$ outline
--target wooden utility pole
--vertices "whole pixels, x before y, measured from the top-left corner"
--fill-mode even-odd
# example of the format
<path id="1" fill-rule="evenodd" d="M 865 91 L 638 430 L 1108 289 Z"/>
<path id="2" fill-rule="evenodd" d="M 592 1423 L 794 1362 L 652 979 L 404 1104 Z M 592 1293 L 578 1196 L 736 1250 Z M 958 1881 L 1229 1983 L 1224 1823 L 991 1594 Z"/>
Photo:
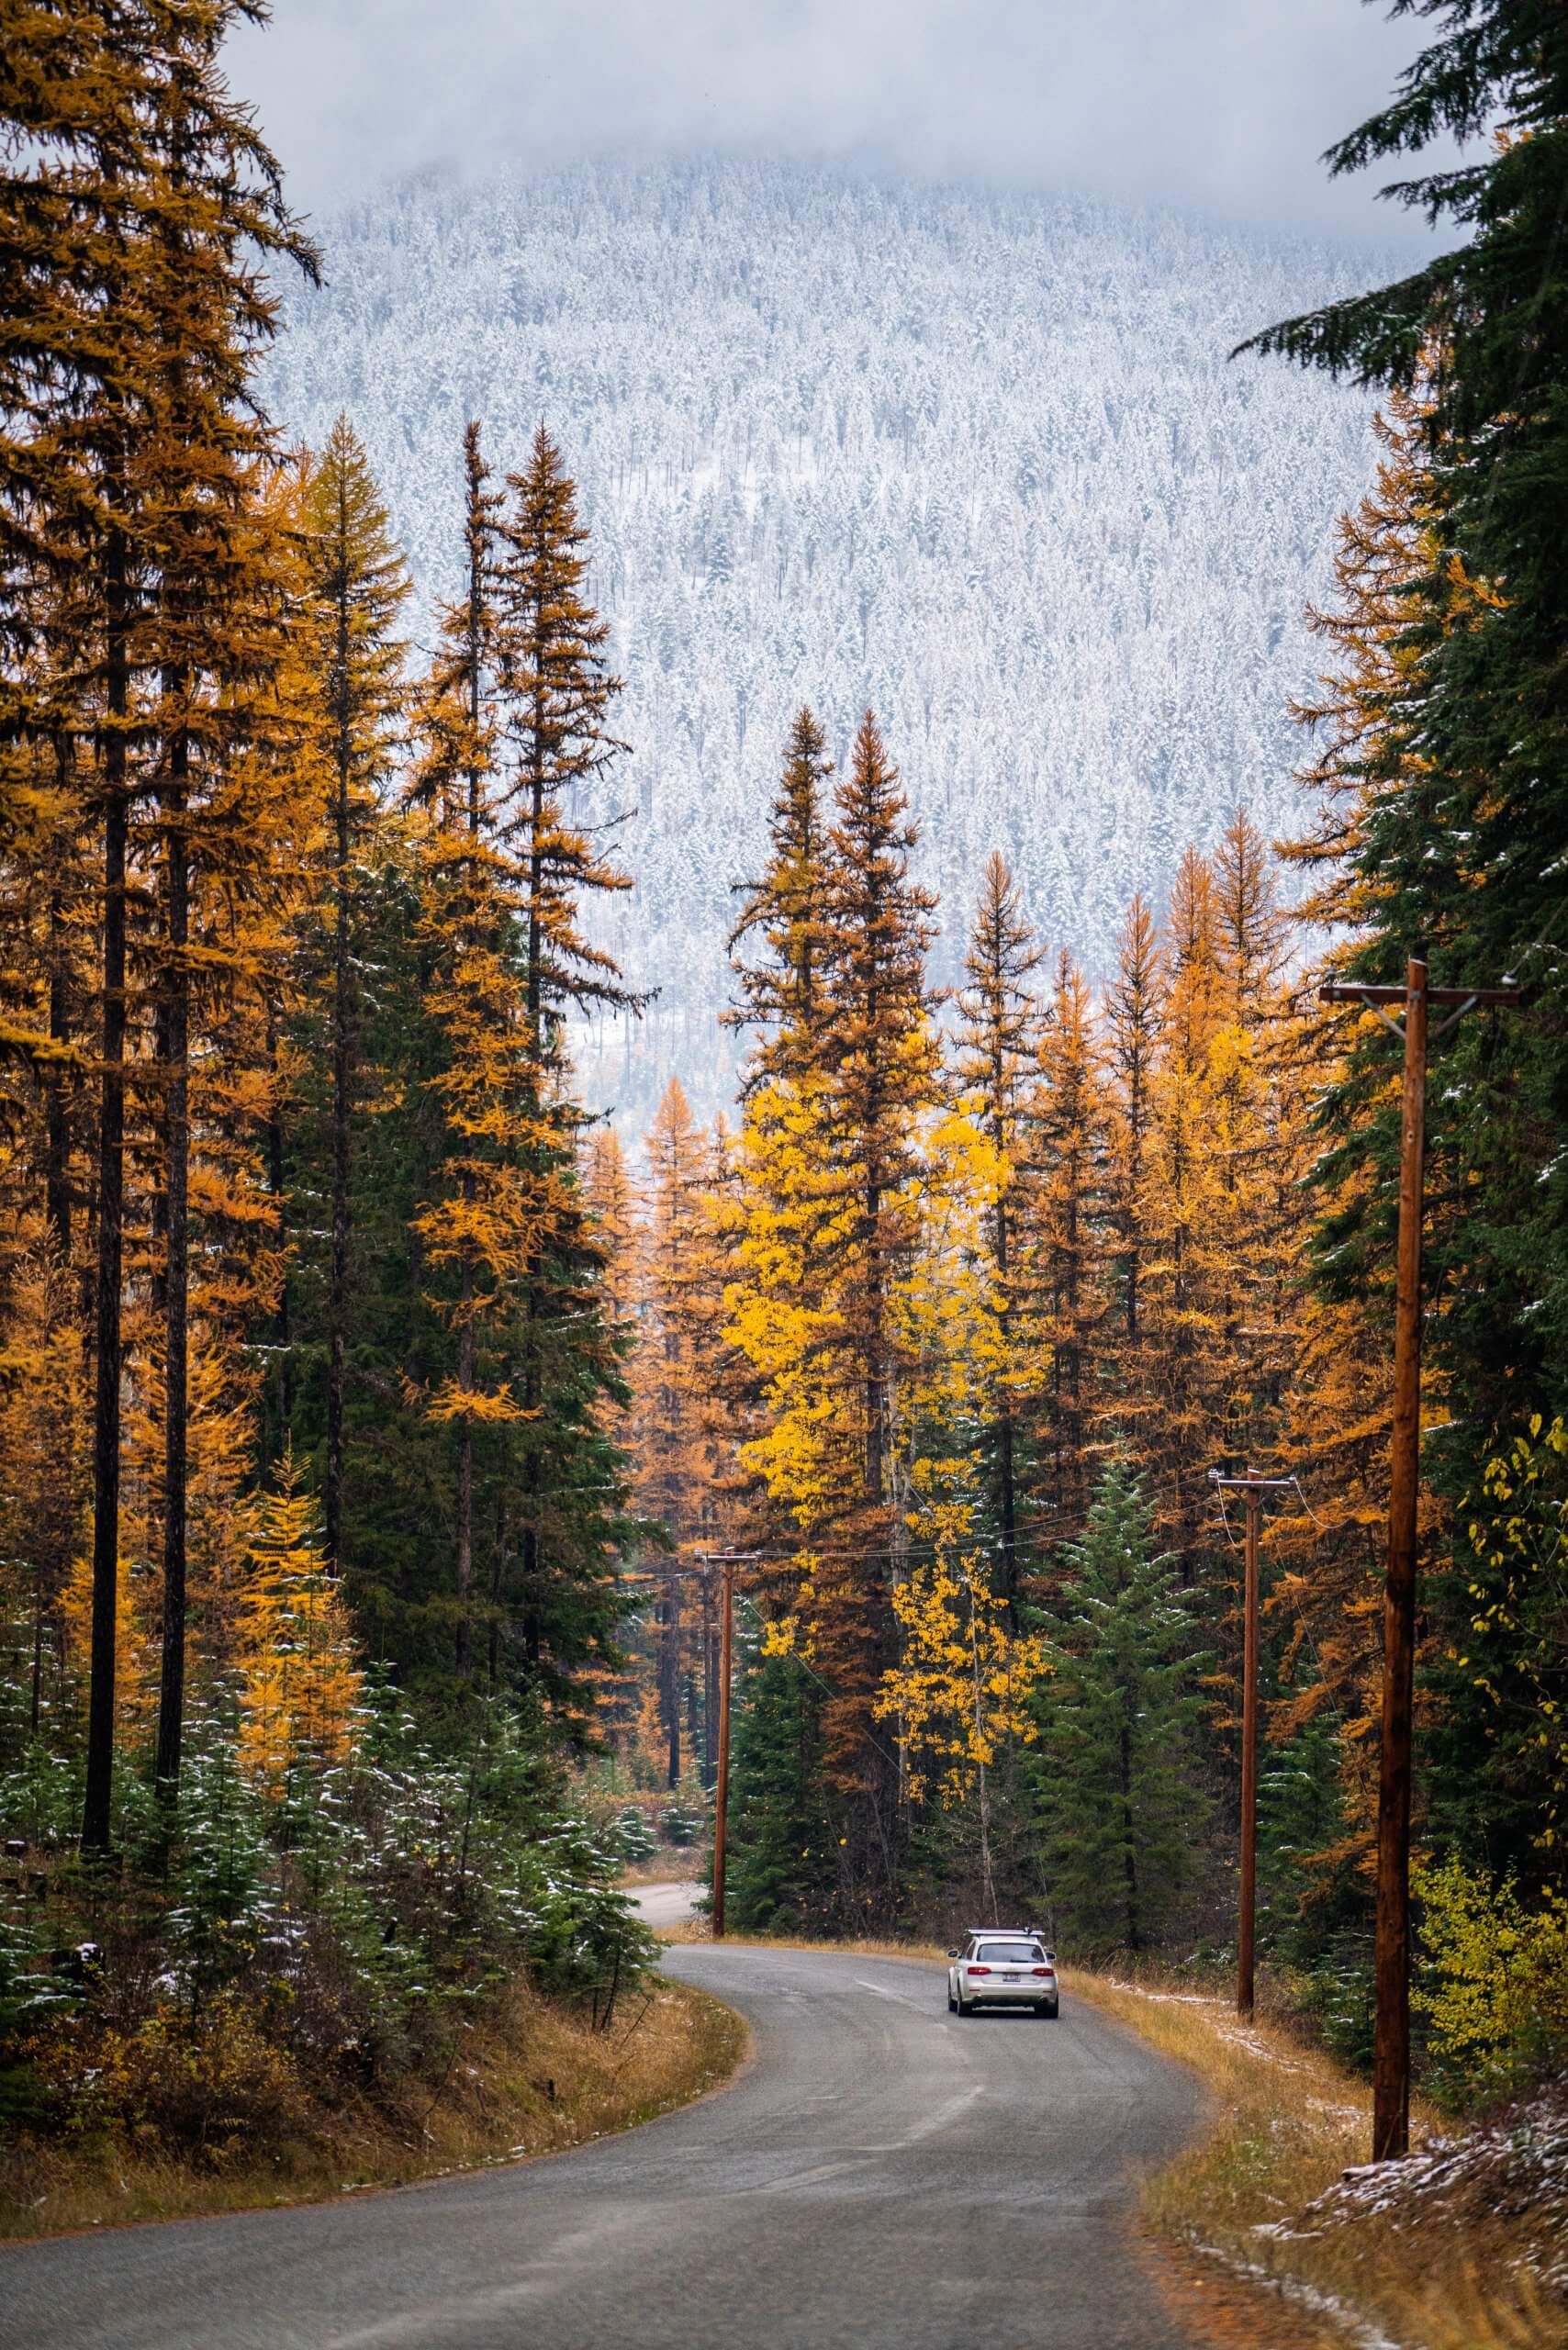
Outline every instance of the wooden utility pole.
<path id="1" fill-rule="evenodd" d="M 725 1930 L 725 1911 L 733 1636 L 734 1561 L 727 1557 L 721 1561 L 722 1587 L 720 1645 L 718 1754 L 715 1791 L 714 1852 L 711 1898 L 711 1938 L 722 1940 Z"/>
<path id="2" fill-rule="evenodd" d="M 753 1561 L 758 1553 L 703 1554 L 704 1572 L 717 1564 L 721 1572 L 720 1657 L 718 1684 L 718 1749 L 715 1790 L 714 1848 L 711 1901 L 711 1938 L 722 1939 L 725 1929 L 725 1911 L 734 1572 L 737 1566 Z"/>
<path id="3" fill-rule="evenodd" d="M 1210 1472 L 1216 1489 L 1238 1491 L 1243 1495 L 1246 1510 L 1244 1594 L 1243 1704 L 1237 1998 L 1238 2015 L 1249 2020 L 1254 2011 L 1256 1919 L 1256 1830 L 1259 1687 L 1260 1528 L 1263 1492 L 1294 1485 L 1293 1479 L 1265 1478 L 1251 1471 L 1236 1478 Z"/>
<path id="4" fill-rule="evenodd" d="M 1383 1659 L 1376 1913 L 1372 2161 L 1397 2159 L 1408 2152 L 1409 2090 L 1409 1866 L 1419 1454 L 1426 1077 L 1428 1046 L 1473 1007 L 1521 1004 L 1529 991 L 1509 982 L 1495 988 L 1430 988 L 1425 959 L 1412 957 L 1403 988 L 1334 981 L 1321 990 L 1327 1002 L 1359 1002 L 1375 1011 L 1404 1045 L 1390 1512 L 1383 1616 Z M 1428 1015 L 1431 1006 L 1450 1007 L 1449 1018 L 1429 1036 Z M 1387 1006 L 1403 1006 L 1403 1025 L 1390 1015 Z"/>

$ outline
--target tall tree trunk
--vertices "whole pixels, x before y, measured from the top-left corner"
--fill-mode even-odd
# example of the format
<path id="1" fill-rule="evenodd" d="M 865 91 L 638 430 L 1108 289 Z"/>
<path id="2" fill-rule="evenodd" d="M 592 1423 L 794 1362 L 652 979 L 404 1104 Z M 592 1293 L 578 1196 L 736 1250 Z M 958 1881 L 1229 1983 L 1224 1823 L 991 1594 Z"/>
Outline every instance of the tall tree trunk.
<path id="1" fill-rule="evenodd" d="M 543 1550 L 539 1522 L 543 1472 L 538 1442 L 543 1399 L 543 1372 L 539 1356 L 542 1294 L 541 1266 L 536 1247 L 531 1246 L 524 1270 L 524 1324 L 523 1416 L 530 1432 L 522 1475 L 525 1511 L 521 1540 L 521 1561 L 525 1614 L 523 1625 L 524 1652 L 531 1665 L 539 1663 L 541 1653 L 540 1583 Z M 536 749 L 530 778 L 530 834 L 526 990 L 525 1002 L 533 1066 L 534 1107 L 543 1110 L 545 1078 L 543 990 L 541 965 L 543 868 L 542 837 L 544 776 L 541 753 Z M 543 740 L 544 713 L 542 697 L 535 695 L 533 741 L 537 747 Z M 542 639 L 536 626 L 536 668 L 542 658 Z"/>
<path id="2" fill-rule="evenodd" d="M 70 947 L 65 925 L 62 868 L 69 852 L 63 828 L 54 843 L 55 867 L 49 901 L 49 1036 L 59 1056 L 46 1071 L 45 1192 L 47 1227 L 62 1272 L 69 1267 L 72 1238 L 70 1075 L 63 1057 L 71 1037 Z M 62 734 L 56 743 L 56 767 L 62 804 L 66 804 L 69 753 Z"/>
<path id="3" fill-rule="evenodd" d="M 287 1263 L 287 1225 L 286 1155 L 282 1085 L 279 1063 L 279 1022 L 277 999 L 269 994 L 266 1003 L 266 1041 L 270 1090 L 267 1137 L 268 1191 L 274 1205 L 275 1240 L 282 1261 L 274 1329 L 274 1348 L 277 1360 L 276 1387 L 277 1437 L 272 1451 L 279 1460 L 290 1449 L 293 1407 L 293 1378 L 290 1288 Z"/>
<path id="4" fill-rule="evenodd" d="M 69 1276 L 72 1243 L 71 1147 L 71 1080 L 63 1056 L 71 1042 L 70 960 L 58 873 L 49 901 L 49 1035 L 59 1056 L 47 1069 L 45 1112 L 45 1223 L 59 1274 L 50 1278 L 50 1325 L 52 1335 L 67 1318 L 63 1310 L 64 1285 Z M 29 1706 L 30 1735 L 39 1735 L 46 1623 L 50 1612 L 50 1586 L 57 1592 L 69 1561 L 69 1516 L 60 1528 L 62 1539 L 50 1572 L 46 1572 L 44 1544 L 39 1544 L 36 1572 L 34 1633 Z M 61 838 L 56 845 L 57 856 L 63 859 L 66 843 Z M 64 755 L 59 752 L 61 780 L 64 783 Z"/>
<path id="5" fill-rule="evenodd" d="M 189 1219 L 188 1214 L 189 1130 L 188 1079 L 190 979 L 187 959 L 189 923 L 189 870 L 185 827 L 188 751 L 183 734 L 171 747 L 171 780 L 165 796 L 166 956 L 164 1035 L 166 1086 L 163 1135 L 166 1163 L 165 1364 L 163 1577 L 160 1701 L 155 1774 L 160 1795 L 167 1803 L 177 1794 L 182 1755 L 186 1632 Z"/>
<path id="6" fill-rule="evenodd" d="M 487 1631 L 487 1673 L 488 1685 L 493 1695 L 498 1683 L 500 1616 L 503 1573 L 509 1520 L 504 1500 L 498 1494 L 494 1532 L 494 1546 L 489 1576 L 489 1604 Z"/>
<path id="7" fill-rule="evenodd" d="M 1001 1398 L 996 1428 L 999 1518 L 1001 1538 L 1001 1585 L 1007 1623 L 1012 1632 L 1018 1630 L 1018 1574 L 1016 1536 L 1016 1486 L 1014 1407 L 1011 1396 L 1004 1386 Z M 1005 1203 L 999 1197 L 996 1209 L 996 1264 L 999 1288 L 1003 1301 L 999 1313 L 999 1335 L 1005 1365 L 1012 1315 L 1006 1302 L 1010 1263 L 1010 1237 Z"/>
<path id="8" fill-rule="evenodd" d="M 1132 1799 L 1130 1730 L 1125 1720 L 1119 1733 L 1118 1768 L 1124 1838 L 1124 1887 L 1126 1906 L 1126 1941 L 1128 1951 L 1137 1951 L 1141 1945 L 1134 1809 Z"/>
<path id="9" fill-rule="evenodd" d="M 681 1773 L 682 1752 L 680 1714 L 679 1658 L 681 1625 L 680 1586 L 673 1575 L 666 1580 L 663 1611 L 663 1639 L 660 1660 L 660 1696 L 666 1734 L 666 1781 L 671 1789 L 678 1787 Z"/>
<path id="10" fill-rule="evenodd" d="M 121 1303 L 124 1202 L 127 876 L 129 799 L 125 724 L 129 699 L 127 552 L 122 533 L 110 532 L 105 555 L 106 718 L 103 745 L 104 828 L 102 988 L 102 1064 L 97 1172 L 93 1593 L 90 1679 L 82 1846 L 84 1854 L 105 1852 L 109 1844 L 114 1752 L 121 1430 Z"/>
<path id="11" fill-rule="evenodd" d="M 459 1423 L 456 1579 L 458 1612 L 454 1662 L 459 1678 L 466 1678 L 470 1670 L 474 1494 L 472 1416 L 465 1410 Z M 459 1338 L 458 1382 L 465 1396 L 473 1392 L 476 1371 L 472 1238 L 465 1238 L 461 1281 L 462 1321 Z M 470 560 L 468 630 L 468 681 L 470 722 L 476 738 L 481 711 L 480 641 L 480 576 L 476 548 Z M 480 773 L 476 764 L 466 770 L 466 827 L 472 850 L 467 862 L 469 945 L 476 944 L 477 845 L 481 827 Z M 465 1166 L 461 1187 L 465 1206 L 471 1210 L 475 1189 L 473 1175 Z M 494 1679 L 494 1640 L 490 1677 Z"/>
<path id="12" fill-rule="evenodd" d="M 472 1592 L 474 1492 L 473 1463 L 473 1420 L 466 1411 L 458 1421 L 456 1591 L 458 1612 L 455 1639 L 455 1664 L 458 1676 L 466 1678 L 470 1669 L 470 1614 Z M 465 1393 L 471 1393 L 475 1375 L 475 1335 L 472 1315 L 473 1275 L 471 1264 L 465 1260 L 463 1270 L 463 1297 L 465 1315 L 459 1337 L 458 1382 Z"/>
<path id="13" fill-rule="evenodd" d="M 331 1135 L 332 1184 L 329 1308 L 329 1348 L 324 1510 L 326 1551 L 331 1572 L 341 1573 L 343 1562 L 344 1393 L 346 1353 L 346 1311 L 351 1214 L 350 1185 L 350 1129 L 352 1081 L 349 859 L 350 846 L 350 751 L 347 707 L 347 591 L 340 594 L 338 620 L 338 730 L 335 815 L 336 878 L 334 890 L 333 1073 Z"/>

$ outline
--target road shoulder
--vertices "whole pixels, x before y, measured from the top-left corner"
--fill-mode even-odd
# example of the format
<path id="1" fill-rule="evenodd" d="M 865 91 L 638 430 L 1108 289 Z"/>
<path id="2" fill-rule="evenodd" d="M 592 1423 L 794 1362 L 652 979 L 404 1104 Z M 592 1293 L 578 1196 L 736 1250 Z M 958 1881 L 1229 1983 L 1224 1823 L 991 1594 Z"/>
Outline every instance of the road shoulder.
<path id="1" fill-rule="evenodd" d="M 322 2116 L 319 2142 L 281 2146 L 267 2159 L 204 2170 L 159 2159 L 157 2152 L 117 2147 L 71 2149 L 15 2138 L 0 2156 L 0 2249 L 42 2237 L 333 2199 L 420 2184 L 567 2152 L 673 2112 L 730 2087 L 751 2061 L 751 2034 L 742 2017 L 706 1990 L 658 1974 L 623 2002 L 610 2028 L 599 2031 L 581 2009 L 543 1999 L 521 1982 L 491 2015 L 466 2031 L 442 2079 L 413 2096 L 397 2121 L 369 2105 Z"/>

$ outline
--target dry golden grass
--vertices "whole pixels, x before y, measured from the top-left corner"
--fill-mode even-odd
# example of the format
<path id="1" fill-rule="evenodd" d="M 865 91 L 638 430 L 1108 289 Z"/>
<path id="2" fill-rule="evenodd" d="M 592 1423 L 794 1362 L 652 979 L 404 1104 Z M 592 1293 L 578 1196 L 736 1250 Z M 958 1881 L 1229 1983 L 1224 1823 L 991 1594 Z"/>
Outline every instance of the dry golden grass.
<path id="1" fill-rule="evenodd" d="M 945 1948 L 935 1943 L 869 1937 L 823 1939 L 746 1930 L 726 1934 L 724 1940 L 734 1945 L 883 1957 L 940 1963 L 948 1955 Z M 655 1929 L 660 1941 L 666 1943 L 705 1944 L 712 1941 L 710 1920 L 702 1915 Z"/>
<path id="2" fill-rule="evenodd" d="M 1155 2231 L 1226 2274 L 1267 2287 L 1282 2310 L 1280 2341 L 1400 2346 L 1400 2350 L 1556 2350 L 1568 2344 L 1568 2318 L 1530 2273 L 1541 2243 L 1539 2222 L 1529 2214 L 1468 2213 L 1462 2226 L 1439 2198 L 1392 2197 L 1386 2209 L 1338 2206 L 1312 2214 L 1307 2208 L 1369 2156 L 1371 2093 L 1279 2018 L 1260 2017 L 1245 2027 L 1226 2002 L 1164 1980 L 1127 1981 L 1073 1971 L 1064 1975 L 1064 1987 L 1137 2031 L 1147 2042 L 1192 2068 L 1212 2093 L 1216 2117 L 1206 2139 L 1148 2182 L 1145 2213 Z M 1418 2141 L 1434 2124 L 1424 2109 L 1417 2113 L 1412 2135 Z M 1277 2337 L 1262 2332 L 1253 2337 L 1259 2350 Z"/>
<path id="3" fill-rule="evenodd" d="M 740 2065 L 749 2045 L 745 2025 L 731 2009 L 690 1986 L 659 1981 L 626 2001 L 608 2031 L 594 2032 L 587 2017 L 518 1986 L 502 2009 L 465 2031 L 443 2082 L 410 2085 L 403 2109 L 392 2114 L 367 2103 L 315 2111 L 308 2136 L 216 2173 L 162 2157 L 155 2148 L 118 2146 L 77 2149 L 17 2141 L 0 2152 L 0 2236 L 19 2237 L 322 2199 L 559 2151 L 652 2119 L 723 2085 Z"/>

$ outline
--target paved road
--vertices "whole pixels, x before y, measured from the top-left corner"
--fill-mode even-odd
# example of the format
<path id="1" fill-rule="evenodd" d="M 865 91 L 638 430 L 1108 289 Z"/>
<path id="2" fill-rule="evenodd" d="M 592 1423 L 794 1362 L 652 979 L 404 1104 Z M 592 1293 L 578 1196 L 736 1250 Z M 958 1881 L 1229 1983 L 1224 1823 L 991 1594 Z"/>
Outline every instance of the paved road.
<path id="1" fill-rule="evenodd" d="M 680 1924 L 691 1915 L 695 1900 L 705 1889 L 694 1881 L 661 1881 L 632 1888 L 632 1896 L 645 1922 L 655 1930 Z"/>
<path id="2" fill-rule="evenodd" d="M 1133 2166 L 1177 2150 L 1196 2120 L 1197 2093 L 1184 2076 L 1068 1999 L 1059 2019 L 948 2019 L 940 1967 L 846 1955 L 693 1944 L 669 1951 L 669 1970 L 733 2001 L 756 2027 L 757 2060 L 734 2088 L 639 2131 L 550 2160 L 336 2204 L 90 2235 L 0 2253 L 0 2341 L 29 2350 L 1187 2350 L 1122 2231 Z"/>

